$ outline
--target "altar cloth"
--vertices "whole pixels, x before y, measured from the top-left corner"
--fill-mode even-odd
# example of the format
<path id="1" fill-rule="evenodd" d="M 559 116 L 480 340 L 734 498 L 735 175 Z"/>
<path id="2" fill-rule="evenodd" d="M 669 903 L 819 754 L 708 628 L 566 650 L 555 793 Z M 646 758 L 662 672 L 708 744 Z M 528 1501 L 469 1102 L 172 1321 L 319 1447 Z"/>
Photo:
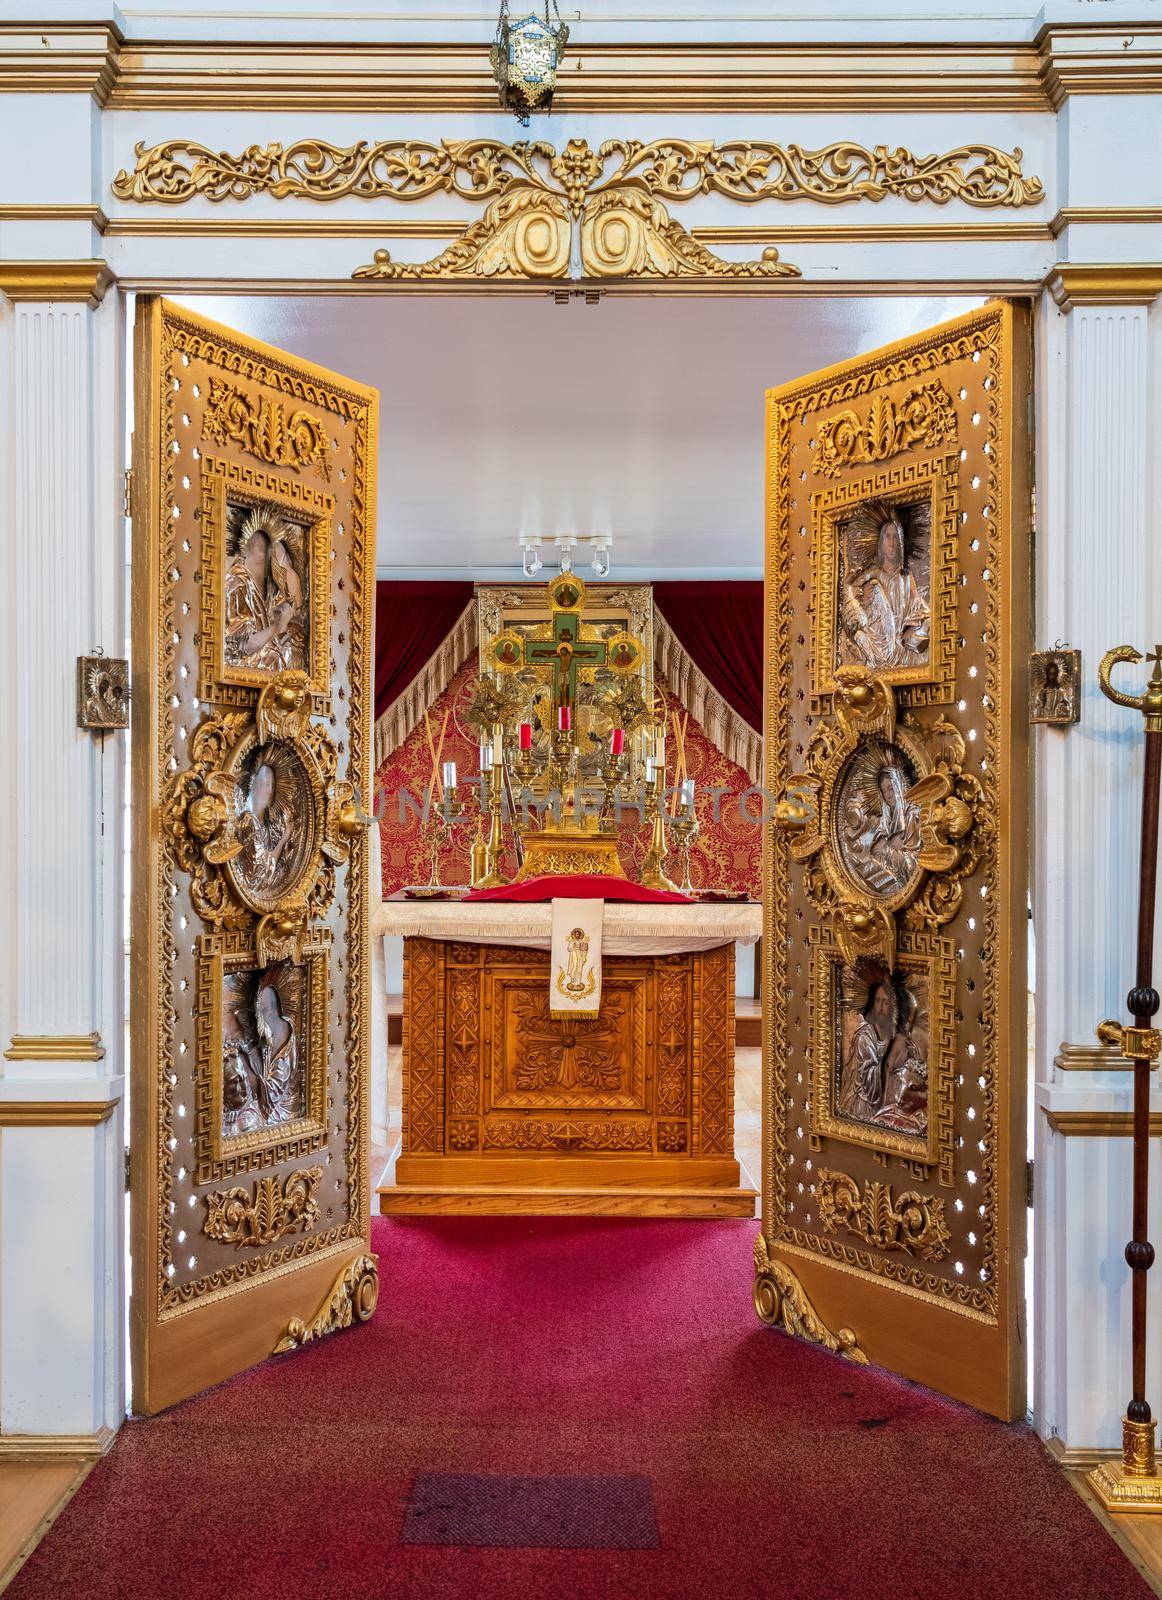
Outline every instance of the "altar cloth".
<path id="1" fill-rule="evenodd" d="M 669 954 L 708 950 L 732 943 L 753 944 L 762 936 L 762 906 L 754 903 L 695 903 L 660 905 L 605 901 L 602 948 L 604 955 Z M 551 948 L 552 903 L 433 901 L 422 902 L 388 899 L 372 909 L 372 931 L 374 935 L 414 937 L 547 950 Z"/>

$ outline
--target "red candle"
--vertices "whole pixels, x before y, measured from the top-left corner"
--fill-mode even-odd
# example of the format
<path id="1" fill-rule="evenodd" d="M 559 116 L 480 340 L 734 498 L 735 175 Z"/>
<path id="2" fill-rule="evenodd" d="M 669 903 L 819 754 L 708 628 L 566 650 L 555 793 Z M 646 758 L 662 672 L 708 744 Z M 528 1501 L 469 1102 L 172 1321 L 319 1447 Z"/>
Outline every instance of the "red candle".
<path id="1" fill-rule="evenodd" d="M 531 749 L 532 737 L 532 726 L 528 723 L 523 723 L 519 725 L 519 748 L 523 751 L 527 751 Z"/>
<path id="2" fill-rule="evenodd" d="M 611 754 L 616 757 L 623 753 L 624 745 L 624 730 L 620 728 L 616 728 L 612 730 L 611 739 Z"/>
<path id="3" fill-rule="evenodd" d="M 564 732 L 571 731 L 571 708 L 567 705 L 562 705 L 558 711 L 558 725 L 559 731 Z"/>

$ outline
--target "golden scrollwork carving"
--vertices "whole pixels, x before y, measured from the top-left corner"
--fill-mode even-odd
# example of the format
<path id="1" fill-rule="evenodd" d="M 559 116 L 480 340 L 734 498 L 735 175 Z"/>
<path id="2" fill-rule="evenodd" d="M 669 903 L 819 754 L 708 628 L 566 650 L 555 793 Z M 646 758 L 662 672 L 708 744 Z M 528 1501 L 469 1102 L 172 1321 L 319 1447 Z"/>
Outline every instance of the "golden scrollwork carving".
<path id="1" fill-rule="evenodd" d="M 354 280 L 384 280 L 457 278 L 556 279 L 568 276 L 572 228 L 566 204 L 558 197 L 535 188 L 513 189 L 489 205 L 483 217 L 468 228 L 464 234 L 433 259 L 420 263 L 396 263 L 385 248 L 376 249 L 371 263 L 357 268 L 351 275 Z"/>
<path id="2" fill-rule="evenodd" d="M 262 195 L 326 202 L 351 196 L 411 202 L 442 192 L 477 202 L 490 201 L 517 185 L 563 195 L 576 218 L 590 194 L 633 182 L 663 200 L 686 201 L 711 192 L 739 202 L 806 199 L 830 205 L 893 196 L 907 201 L 945 203 L 953 198 L 978 208 L 1026 207 L 1044 200 L 1044 187 L 1039 177 L 1023 175 L 1021 149 L 1008 153 L 986 144 L 969 144 L 945 152 L 917 155 L 904 147 L 868 146 L 841 140 L 816 149 L 768 141 L 608 140 L 594 151 L 584 139 L 571 139 L 561 152 L 542 140 L 509 145 L 493 140 L 360 140 L 345 146 L 306 137 L 289 143 L 253 144 L 236 155 L 190 140 L 169 140 L 150 146 L 138 142 L 134 170 L 118 172 L 111 187 L 116 198 L 141 203 L 182 204 L 197 198 L 218 202 Z"/>
<path id="3" fill-rule="evenodd" d="M 791 859 L 819 866 L 807 873 L 808 892 L 817 911 L 832 918 L 848 959 L 881 947 L 889 961 L 892 935 L 882 914 L 903 911 L 908 928 L 938 927 L 955 916 L 963 894 L 960 880 L 974 870 L 979 856 L 978 819 L 983 818 L 983 788 L 964 768 L 966 744 L 958 728 L 942 717 L 927 731 L 907 715 L 897 722 L 893 689 L 880 677 L 858 666 L 838 668 L 834 699 L 837 721 L 820 723 L 806 752 L 805 772 L 790 776 L 780 803 L 795 814 L 776 819 L 789 834 Z M 878 803 L 886 772 L 893 824 L 878 827 L 883 842 L 867 843 L 878 830 L 866 807 Z"/>
<path id="4" fill-rule="evenodd" d="M 375 1255 L 363 1254 L 351 1261 L 338 1275 L 314 1316 L 309 1321 L 293 1317 L 271 1354 L 277 1354 L 298 1348 L 331 1333 L 351 1327 L 356 1321 L 367 1322 L 374 1313 L 378 1299 L 378 1264 Z"/>
<path id="5" fill-rule="evenodd" d="M 206 1199 L 207 1213 L 202 1232 L 211 1239 L 237 1247 L 270 1245 L 289 1231 L 312 1228 L 318 1212 L 318 1192 L 323 1173 L 323 1167 L 316 1165 L 281 1178 L 275 1173 L 257 1178 L 252 1190 L 239 1187 L 210 1193 Z"/>
<path id="6" fill-rule="evenodd" d="M 862 416 L 853 409 L 844 410 L 820 422 L 818 471 L 824 476 L 835 476 L 847 465 L 883 462 L 913 446 L 932 447 L 955 443 L 957 435 L 956 413 L 950 396 L 939 380 L 930 380 L 907 391 L 898 401 L 882 394 L 871 397 Z"/>
<path id="7" fill-rule="evenodd" d="M 894 1199 L 890 1185 L 877 1181 L 866 1182 L 861 1189 L 856 1179 L 838 1169 L 818 1168 L 816 1184 L 816 1203 L 821 1224 L 830 1233 L 844 1228 L 879 1250 L 901 1250 L 935 1262 L 948 1254 L 950 1235 L 945 1219 L 943 1198 L 908 1190 Z"/>
<path id="8" fill-rule="evenodd" d="M 628 186 L 599 193 L 586 204 L 582 215 L 580 233 L 582 271 L 586 277 L 609 279 L 633 278 L 718 277 L 774 278 L 802 276 L 799 268 L 781 261 L 776 247 L 766 246 L 759 261 L 730 261 L 715 255 L 678 223 L 654 195 Z"/>
<path id="9" fill-rule="evenodd" d="M 833 1333 L 820 1318 L 797 1277 L 784 1262 L 771 1258 L 764 1235 L 760 1233 L 754 1241 L 755 1279 L 753 1289 L 753 1300 L 756 1313 L 767 1326 L 778 1326 L 794 1336 L 818 1345 L 856 1364 L 869 1365 L 869 1357 L 860 1349 L 856 1334 L 845 1326 Z"/>
<path id="10" fill-rule="evenodd" d="M 173 777 L 162 807 L 162 825 L 173 841 L 179 866 L 191 875 L 194 910 L 210 924 L 234 929 L 260 917 L 260 959 L 271 960 L 294 954 L 298 960 L 309 919 L 325 915 L 335 893 L 335 868 L 348 860 L 352 840 L 365 824 L 354 784 L 336 778 L 338 749 L 322 725 L 311 721 L 307 674 L 290 671 L 274 676 L 260 694 L 254 718 L 244 712 L 222 712 L 201 722 L 190 741 L 191 767 Z"/>
<path id="11" fill-rule="evenodd" d="M 311 469 L 322 479 L 329 480 L 331 440 L 318 418 L 305 408 L 287 408 L 281 402 L 249 392 L 226 379 L 210 378 L 207 406 L 203 418 L 202 435 L 221 446 L 234 443 L 265 464 L 302 470 Z"/>

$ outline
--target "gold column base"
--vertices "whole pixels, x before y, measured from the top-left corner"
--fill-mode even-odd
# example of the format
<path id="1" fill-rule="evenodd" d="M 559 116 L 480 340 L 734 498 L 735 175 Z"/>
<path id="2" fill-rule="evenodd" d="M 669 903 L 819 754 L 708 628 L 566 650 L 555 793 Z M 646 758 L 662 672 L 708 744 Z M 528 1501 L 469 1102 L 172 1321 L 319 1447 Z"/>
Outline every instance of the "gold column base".
<path id="1" fill-rule="evenodd" d="M 1103 1462 L 1087 1475 L 1087 1483 L 1107 1513 L 1124 1513 L 1145 1514 L 1162 1513 L 1162 1477 L 1157 1470 L 1155 1454 L 1155 1423 L 1136 1422 L 1123 1418 L 1123 1460 Z"/>

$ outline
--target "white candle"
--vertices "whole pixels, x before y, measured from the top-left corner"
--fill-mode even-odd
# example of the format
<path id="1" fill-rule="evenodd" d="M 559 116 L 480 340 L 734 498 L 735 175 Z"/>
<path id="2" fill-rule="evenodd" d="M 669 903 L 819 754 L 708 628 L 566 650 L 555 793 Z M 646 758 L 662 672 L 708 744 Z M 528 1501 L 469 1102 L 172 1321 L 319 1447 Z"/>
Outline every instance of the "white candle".
<path id="1" fill-rule="evenodd" d="M 503 736 L 501 728 L 497 728 L 494 733 L 492 748 L 492 765 L 499 766 L 503 764 Z"/>
<path id="2" fill-rule="evenodd" d="M 688 778 L 683 781 L 681 788 L 681 802 L 684 808 L 688 810 L 692 809 L 694 801 L 695 784 L 693 779 Z"/>
<path id="3" fill-rule="evenodd" d="M 657 762 L 654 756 L 648 756 L 644 758 L 644 766 L 646 781 L 649 782 L 654 780 L 657 769 Z"/>
<path id="4" fill-rule="evenodd" d="M 443 785 L 446 790 L 455 790 L 457 786 L 457 767 L 454 761 L 444 761 L 442 771 L 442 777 Z"/>
<path id="5" fill-rule="evenodd" d="M 482 773 L 487 771 L 491 762 L 491 751 L 488 743 L 482 742 L 479 747 L 479 752 L 480 768 Z"/>

